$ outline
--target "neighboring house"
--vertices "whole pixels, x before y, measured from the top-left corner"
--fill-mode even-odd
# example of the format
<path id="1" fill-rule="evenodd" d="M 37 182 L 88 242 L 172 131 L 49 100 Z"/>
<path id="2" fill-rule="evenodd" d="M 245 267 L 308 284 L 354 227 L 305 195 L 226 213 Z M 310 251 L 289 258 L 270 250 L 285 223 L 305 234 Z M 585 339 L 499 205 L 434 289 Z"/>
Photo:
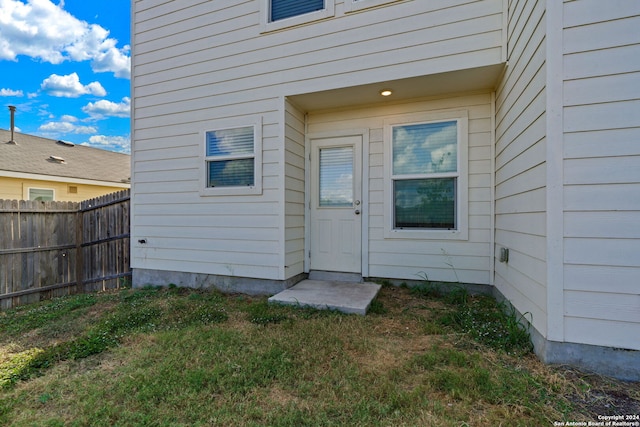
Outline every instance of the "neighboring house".
<path id="1" fill-rule="evenodd" d="M 134 285 L 173 283 L 186 286 L 211 286 L 248 292 L 276 293 L 316 270 L 348 272 L 368 278 L 416 280 L 424 273 L 430 280 L 491 286 L 495 295 L 506 299 L 531 322 L 536 353 L 546 362 L 570 363 L 622 377 L 640 379 L 640 17 L 640 1 L 483 0 L 222 0 L 205 2 L 142 0 L 132 2 L 133 32 L 133 174 L 132 261 Z"/>
<path id="2" fill-rule="evenodd" d="M 117 153 L 90 147 L 15 132 L 12 144 L 10 131 L 0 129 L 0 199 L 21 200 L 30 200 L 81 201 L 122 190 L 130 187 L 130 165 L 131 159 L 128 154 Z"/>

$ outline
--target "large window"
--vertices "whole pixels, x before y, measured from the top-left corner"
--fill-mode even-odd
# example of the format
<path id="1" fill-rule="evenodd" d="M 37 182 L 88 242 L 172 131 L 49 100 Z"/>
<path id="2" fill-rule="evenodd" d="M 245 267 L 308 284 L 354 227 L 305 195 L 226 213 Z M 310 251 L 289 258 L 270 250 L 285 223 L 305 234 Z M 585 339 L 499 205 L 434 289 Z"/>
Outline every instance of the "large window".
<path id="1" fill-rule="evenodd" d="M 387 180 L 388 190 L 386 195 L 388 207 L 388 218 L 387 237 L 416 237 L 416 232 L 423 237 L 430 236 L 463 238 L 466 228 L 466 135 L 466 118 L 455 118 L 417 122 L 412 122 L 413 116 L 387 126 L 389 150 Z"/>
<path id="2" fill-rule="evenodd" d="M 302 24 L 325 18 L 334 16 L 335 6 L 335 0 L 260 0 L 261 8 L 262 31 L 268 31 L 277 30 Z"/>
<path id="3" fill-rule="evenodd" d="M 260 123 L 239 126 L 221 127 L 216 129 L 204 131 L 204 195 L 226 194 L 256 194 L 260 192 L 261 176 L 260 142 L 261 136 L 259 131 Z"/>

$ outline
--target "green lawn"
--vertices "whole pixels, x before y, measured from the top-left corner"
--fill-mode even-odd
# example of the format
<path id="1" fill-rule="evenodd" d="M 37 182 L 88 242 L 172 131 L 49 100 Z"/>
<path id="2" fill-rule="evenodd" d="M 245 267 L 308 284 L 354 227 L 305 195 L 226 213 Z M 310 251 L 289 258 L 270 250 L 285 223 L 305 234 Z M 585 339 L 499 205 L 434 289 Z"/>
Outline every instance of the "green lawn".
<path id="1" fill-rule="evenodd" d="M 174 288 L 133 290 L 74 296 L 28 306 L 0 314 L 0 425 L 26 426 L 436 426 L 553 425 L 554 421 L 595 421 L 597 415 L 640 412 L 640 386 L 571 370 L 544 366 L 531 354 L 526 333 L 490 299 L 459 292 L 443 297 L 428 288 L 412 290 L 384 285 L 368 316 L 346 315 L 332 312 L 267 305 L 266 299 Z"/>

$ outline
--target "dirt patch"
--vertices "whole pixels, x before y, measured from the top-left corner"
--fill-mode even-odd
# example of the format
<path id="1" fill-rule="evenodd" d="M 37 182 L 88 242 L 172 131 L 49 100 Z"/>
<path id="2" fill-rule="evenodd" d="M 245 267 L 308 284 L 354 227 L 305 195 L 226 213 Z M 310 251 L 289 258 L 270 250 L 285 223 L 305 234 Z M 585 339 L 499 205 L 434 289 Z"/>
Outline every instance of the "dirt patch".
<path id="1" fill-rule="evenodd" d="M 556 371 L 560 371 L 567 382 L 574 386 L 574 391 L 566 397 L 581 413 L 591 415 L 594 420 L 599 415 L 640 415 L 640 383 L 620 381 L 595 374 L 589 374 L 569 368 L 556 368 Z"/>

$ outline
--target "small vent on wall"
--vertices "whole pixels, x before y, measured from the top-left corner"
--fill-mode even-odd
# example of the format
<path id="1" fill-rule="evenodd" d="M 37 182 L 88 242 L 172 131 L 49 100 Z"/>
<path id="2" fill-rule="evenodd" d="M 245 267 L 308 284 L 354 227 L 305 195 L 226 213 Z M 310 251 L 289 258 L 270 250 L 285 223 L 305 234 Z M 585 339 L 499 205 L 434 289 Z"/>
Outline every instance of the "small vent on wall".
<path id="1" fill-rule="evenodd" d="M 76 186 L 68 186 L 68 193 L 71 194 L 77 194 L 78 192 L 78 187 Z"/>

